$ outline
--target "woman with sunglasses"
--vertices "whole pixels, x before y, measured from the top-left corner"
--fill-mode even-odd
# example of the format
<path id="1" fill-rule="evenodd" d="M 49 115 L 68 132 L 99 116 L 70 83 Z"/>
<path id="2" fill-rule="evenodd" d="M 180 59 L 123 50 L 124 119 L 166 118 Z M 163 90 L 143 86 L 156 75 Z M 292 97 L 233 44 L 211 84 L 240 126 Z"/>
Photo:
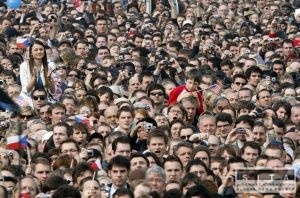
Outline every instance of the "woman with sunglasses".
<path id="1" fill-rule="evenodd" d="M 49 64 L 47 59 L 46 50 L 44 45 L 41 41 L 37 40 L 36 40 L 30 45 L 29 50 L 29 60 L 25 62 L 23 62 L 20 66 L 20 77 L 22 88 L 22 92 L 28 95 L 35 89 L 40 88 L 42 88 L 51 93 L 55 93 L 55 86 L 53 81 L 51 78 L 51 72 L 52 74 L 50 67 L 54 69 L 54 65 Z"/>

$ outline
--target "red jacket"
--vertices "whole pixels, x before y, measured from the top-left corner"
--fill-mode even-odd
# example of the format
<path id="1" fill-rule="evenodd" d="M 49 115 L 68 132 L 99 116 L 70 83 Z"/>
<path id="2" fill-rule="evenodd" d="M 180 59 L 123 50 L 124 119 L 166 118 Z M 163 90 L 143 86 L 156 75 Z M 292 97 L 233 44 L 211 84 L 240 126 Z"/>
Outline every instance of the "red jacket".
<path id="1" fill-rule="evenodd" d="M 184 89 L 188 92 L 192 92 L 191 91 L 187 90 L 185 86 L 186 85 L 182 85 L 180 86 L 179 86 L 175 88 L 171 91 L 167 105 L 169 106 L 173 104 L 177 103 L 177 99 L 178 97 Z M 198 109 L 197 113 L 201 114 L 204 110 L 203 108 L 203 104 L 202 93 L 200 92 L 198 92 L 198 99 L 200 103 L 199 105 L 199 109 Z"/>

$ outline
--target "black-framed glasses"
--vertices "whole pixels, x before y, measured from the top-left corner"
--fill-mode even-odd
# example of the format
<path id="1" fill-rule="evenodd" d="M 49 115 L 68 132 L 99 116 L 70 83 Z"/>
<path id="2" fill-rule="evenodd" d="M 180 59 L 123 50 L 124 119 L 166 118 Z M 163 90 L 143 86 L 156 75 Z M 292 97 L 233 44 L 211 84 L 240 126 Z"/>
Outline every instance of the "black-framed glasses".
<path id="1" fill-rule="evenodd" d="M 149 94 L 152 96 L 162 96 L 165 95 L 161 92 L 158 92 L 156 93 L 153 92 Z"/>
<path id="2" fill-rule="evenodd" d="M 185 139 L 185 140 L 190 138 L 191 136 L 192 135 L 188 135 L 184 136 L 180 136 L 181 139 Z"/>
<path id="3" fill-rule="evenodd" d="M 24 118 L 28 119 L 34 116 L 30 115 L 20 115 L 18 116 L 22 119 L 26 119 Z"/>
<path id="4" fill-rule="evenodd" d="M 247 83 L 236 82 L 234 83 L 239 86 L 241 85 L 243 86 Z"/>
<path id="5" fill-rule="evenodd" d="M 62 67 L 57 67 L 57 70 L 66 70 L 68 68 L 65 66 L 60 66 Z"/>
<path id="6" fill-rule="evenodd" d="M 86 68 L 86 70 L 91 71 L 95 71 L 97 69 L 95 68 Z"/>
<path id="7" fill-rule="evenodd" d="M 78 78 L 78 75 L 74 74 L 69 74 L 68 77 L 74 77 Z"/>
<path id="8" fill-rule="evenodd" d="M 36 100 L 40 99 L 41 100 L 45 100 L 46 98 L 46 96 L 44 95 L 36 95 L 38 96 L 33 96 L 33 99 Z"/>

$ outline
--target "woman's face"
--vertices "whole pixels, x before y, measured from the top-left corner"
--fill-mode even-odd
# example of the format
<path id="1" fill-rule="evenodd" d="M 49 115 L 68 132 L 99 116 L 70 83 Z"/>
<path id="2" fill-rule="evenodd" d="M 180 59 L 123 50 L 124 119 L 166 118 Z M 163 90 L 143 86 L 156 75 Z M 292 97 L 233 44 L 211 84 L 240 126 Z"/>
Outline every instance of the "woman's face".
<path id="1" fill-rule="evenodd" d="M 140 113 L 136 113 L 134 119 L 135 124 L 136 123 L 140 120 L 146 117 Z"/>
<path id="2" fill-rule="evenodd" d="M 86 106 L 82 106 L 80 109 L 79 114 L 86 116 L 91 113 L 91 109 L 90 108 Z"/>
<path id="3" fill-rule="evenodd" d="M 75 71 L 70 71 L 68 75 L 68 80 L 72 82 L 74 82 L 78 77 L 78 73 Z"/>
<path id="4" fill-rule="evenodd" d="M 254 23 L 256 25 L 260 24 L 259 23 L 259 18 L 257 14 L 252 14 L 254 15 L 251 15 L 249 19 L 250 19 L 250 21 Z"/>
<path id="5" fill-rule="evenodd" d="M 153 157 L 149 156 L 147 158 L 149 162 L 149 167 L 152 167 L 153 165 L 157 165 Z"/>
<path id="6" fill-rule="evenodd" d="M 100 96 L 100 102 L 104 102 L 109 104 L 110 102 L 110 98 L 108 93 L 106 93 Z"/>
<path id="7" fill-rule="evenodd" d="M 180 136 L 180 129 L 182 125 L 181 123 L 176 123 L 172 125 L 171 130 L 171 135 L 173 139 L 175 138 L 179 138 Z"/>
<path id="8" fill-rule="evenodd" d="M 120 15 L 117 17 L 117 24 L 120 25 L 122 24 L 126 21 L 125 18 Z"/>
<path id="9" fill-rule="evenodd" d="M 31 55 L 33 58 L 34 59 L 41 60 L 43 59 L 45 54 L 45 50 L 43 46 L 39 44 L 34 44 L 32 47 L 31 51 Z"/>

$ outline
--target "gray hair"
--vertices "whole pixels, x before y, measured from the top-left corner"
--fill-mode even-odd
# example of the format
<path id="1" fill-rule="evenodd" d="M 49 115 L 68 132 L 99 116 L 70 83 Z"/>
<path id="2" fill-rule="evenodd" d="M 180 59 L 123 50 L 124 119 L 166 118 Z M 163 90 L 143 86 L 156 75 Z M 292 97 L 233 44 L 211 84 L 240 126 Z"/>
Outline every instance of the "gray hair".
<path id="1" fill-rule="evenodd" d="M 148 169 L 145 174 L 145 178 L 147 182 L 148 178 L 148 176 L 151 174 L 155 174 L 160 176 L 165 183 L 166 183 L 166 174 L 163 168 L 157 165 L 154 165 Z"/>

